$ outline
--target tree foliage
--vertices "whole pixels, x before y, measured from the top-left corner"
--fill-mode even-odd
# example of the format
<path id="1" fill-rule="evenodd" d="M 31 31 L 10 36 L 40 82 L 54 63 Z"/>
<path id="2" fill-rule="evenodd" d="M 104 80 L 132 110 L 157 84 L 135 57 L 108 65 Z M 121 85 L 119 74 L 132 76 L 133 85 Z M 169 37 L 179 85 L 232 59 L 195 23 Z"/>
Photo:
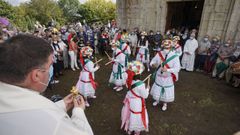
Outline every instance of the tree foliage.
<path id="1" fill-rule="evenodd" d="M 28 9 L 27 4 L 21 4 L 20 6 L 16 7 L 15 6 L 16 18 L 14 18 L 14 24 L 19 28 L 24 31 L 30 30 L 33 29 L 35 21 L 37 20 L 30 15 L 29 15 L 28 11 L 29 13 Z"/>
<path id="2" fill-rule="evenodd" d="M 87 22 L 92 22 L 97 20 L 102 22 L 105 23 L 109 20 L 115 19 L 116 15 L 116 8 L 115 4 L 111 1 L 101 0 L 88 0 L 85 4 L 81 6 L 79 11 Z M 87 13 L 86 15 L 86 11 L 88 11 L 88 15 Z M 89 15 L 90 12 L 91 15 Z"/>
<path id="3" fill-rule="evenodd" d="M 17 26 L 20 29 L 25 31 L 33 29 L 34 24 L 37 20 L 42 24 L 46 24 L 50 21 L 54 20 L 59 24 L 63 24 L 66 22 L 75 22 L 79 21 L 83 22 L 84 18 L 89 24 L 96 21 L 100 21 L 104 23 L 115 18 L 115 11 L 116 9 L 115 4 L 110 1 L 102 0 L 88 0 L 85 4 L 80 4 L 78 0 L 31 0 L 28 2 L 23 3 L 18 6 L 13 6 L 3 0 L 0 0 L 0 17 L 7 17 L 11 21 L 13 25 Z"/>
<path id="4" fill-rule="evenodd" d="M 10 4 L 2 0 L 0 0 L 0 17 L 3 16 L 1 17 L 6 17 L 10 19 L 14 19 L 15 18 L 15 14 L 14 9 Z"/>
<path id="5" fill-rule="evenodd" d="M 62 22 L 64 17 L 63 16 L 63 12 L 54 0 L 32 0 L 28 3 L 26 3 L 27 7 L 27 15 L 32 17 L 39 21 L 40 23 L 44 24 L 48 22 L 53 19 L 54 20 L 61 22 Z"/>
<path id="6" fill-rule="evenodd" d="M 59 0 L 58 3 L 59 7 L 62 9 L 64 16 L 67 20 L 67 21 L 72 22 L 77 20 L 80 19 L 81 15 L 78 12 L 80 5 L 80 4 L 79 0 Z"/>

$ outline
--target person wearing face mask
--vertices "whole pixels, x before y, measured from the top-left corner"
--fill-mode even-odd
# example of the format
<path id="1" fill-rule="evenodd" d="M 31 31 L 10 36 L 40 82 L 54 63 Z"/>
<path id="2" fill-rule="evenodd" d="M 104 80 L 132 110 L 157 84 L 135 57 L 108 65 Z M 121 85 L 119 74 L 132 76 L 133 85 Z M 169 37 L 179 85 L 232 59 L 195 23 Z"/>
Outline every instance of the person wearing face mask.
<path id="1" fill-rule="evenodd" d="M 155 46 L 154 40 L 154 36 L 155 36 L 153 31 L 151 30 L 150 29 L 148 36 L 147 34 L 147 38 L 149 42 L 149 50 L 151 54 L 153 54 L 153 50 Z"/>
<path id="2" fill-rule="evenodd" d="M 171 39 L 173 37 L 171 33 L 171 32 L 170 28 L 169 30 L 167 30 L 164 36 L 164 39 Z"/>
<path id="3" fill-rule="evenodd" d="M 186 29 L 183 34 L 182 37 L 181 35 L 183 42 L 182 40 L 182 45 L 184 45 L 189 38 L 189 33 L 188 29 Z M 184 49 L 184 46 L 183 47 Z"/>
<path id="4" fill-rule="evenodd" d="M 154 37 L 154 41 L 155 47 L 154 48 L 155 50 L 159 50 L 160 49 L 163 38 L 163 37 L 160 32 L 161 31 L 157 31 L 156 35 Z"/>
<path id="5" fill-rule="evenodd" d="M 229 60 L 230 58 L 230 63 L 232 63 L 238 61 L 239 61 L 240 57 L 240 42 L 239 42 L 237 43 L 236 44 L 234 50 L 234 51 L 230 57 Z"/>
<path id="6" fill-rule="evenodd" d="M 136 57 L 136 60 L 142 62 L 142 63 L 147 65 L 148 71 L 150 71 L 149 63 L 150 59 L 150 56 L 148 46 L 149 43 L 146 37 L 147 34 L 144 30 L 141 34 L 141 37 L 139 41 L 138 40 L 138 45 L 139 49 Z"/>
<path id="7" fill-rule="evenodd" d="M 109 60 L 113 62 L 112 72 L 110 76 L 109 83 L 114 85 L 114 90 L 119 91 L 123 90 L 123 87 L 126 83 L 127 75 L 125 65 L 125 59 L 126 55 L 118 48 L 120 43 L 117 41 L 118 42 L 112 41 L 111 46 L 111 47 L 113 51 L 113 58 Z"/>
<path id="8" fill-rule="evenodd" d="M 203 71 L 204 66 L 207 56 L 208 50 L 210 49 L 211 45 L 210 40 L 209 42 L 209 37 L 207 34 L 200 42 L 197 50 L 197 54 L 195 62 L 195 67 L 196 71 Z"/>
<path id="9" fill-rule="evenodd" d="M 65 43 L 60 37 L 59 35 L 58 40 L 58 44 L 62 51 L 63 61 L 63 65 L 64 69 L 67 69 L 69 64 L 68 57 L 68 47 L 66 43 L 65 45 Z"/>
<path id="10" fill-rule="evenodd" d="M 231 40 L 227 40 L 222 46 L 221 45 L 217 53 L 218 55 L 218 59 L 217 57 L 216 63 L 213 70 L 212 75 L 213 78 L 218 77 L 220 79 L 222 79 L 224 76 L 225 72 L 229 65 L 229 59 L 232 54 L 234 50 L 234 49 L 231 44 Z"/>
<path id="11" fill-rule="evenodd" d="M 56 35 L 53 35 L 52 38 L 52 46 L 54 50 L 54 57 L 55 59 L 53 64 L 54 70 L 54 76 L 57 77 L 60 75 L 63 75 L 62 71 L 63 67 L 63 51 L 59 44 L 58 38 L 60 38 Z"/>
<path id="12" fill-rule="evenodd" d="M 79 91 L 84 97 L 85 99 L 86 107 L 89 107 L 90 105 L 88 101 L 88 98 L 96 98 L 95 93 L 96 88 L 96 83 L 94 79 L 95 78 L 94 73 L 95 72 L 100 68 L 97 64 L 95 67 L 95 64 L 91 61 L 91 57 L 93 53 L 93 49 L 91 47 L 87 46 L 82 48 L 81 47 L 80 54 L 80 61 L 83 69 L 82 70 L 80 73 L 79 79 L 76 85 L 76 87 Z"/>
<path id="13" fill-rule="evenodd" d="M 63 99 L 55 103 L 39 94 L 44 92 L 51 77 L 50 72 L 52 71 L 53 55 L 53 50 L 50 44 L 46 40 L 30 35 L 21 35 L 21 34 L 11 38 L 5 42 L 0 44 L 0 117 L 0 133 L 6 135 L 40 135 L 69 135 L 67 134 L 76 135 L 93 135 L 92 130 L 84 113 L 85 104 L 82 96 L 75 98 L 70 94 Z M 71 109 L 73 107 L 71 119 L 66 112 Z"/>
<path id="14" fill-rule="evenodd" d="M 204 67 L 204 71 L 209 74 L 209 73 L 211 74 L 213 70 L 214 66 L 216 62 L 216 60 L 218 56 L 217 57 L 218 53 L 217 55 L 218 50 L 220 47 L 220 37 L 218 36 L 214 36 L 216 37 L 213 37 L 210 48 L 209 49 L 207 53 L 207 56 L 206 61 Z"/>
<path id="15" fill-rule="evenodd" d="M 182 69 L 186 69 L 186 71 L 193 71 L 194 67 L 195 56 L 195 52 L 198 47 L 198 42 L 195 38 L 195 34 L 193 32 L 190 36 L 190 39 L 187 40 L 184 46 L 183 55 L 181 63 L 182 65 Z"/>
<path id="16" fill-rule="evenodd" d="M 240 70 L 240 42 L 236 43 L 236 45 L 235 50 L 232 55 L 231 57 L 230 55 L 230 65 L 228 69 L 226 71 L 226 81 L 227 83 L 234 82 L 231 84 L 235 87 L 238 87 L 240 83 L 240 74 L 239 76 Z"/>
<path id="17" fill-rule="evenodd" d="M 105 31 L 103 31 L 99 39 L 99 47 L 100 45 L 99 50 L 103 56 L 104 55 L 106 54 L 104 53 L 106 50 L 107 45 L 108 47 L 109 41 L 109 36 L 107 32 Z"/>
<path id="18" fill-rule="evenodd" d="M 133 30 L 129 35 L 129 37 L 131 45 L 132 51 L 133 49 L 132 55 L 135 56 L 136 55 L 137 41 L 138 40 L 137 35 Z"/>
<path id="19" fill-rule="evenodd" d="M 78 39 L 76 35 L 75 35 L 70 39 L 69 44 L 69 49 L 68 53 L 70 57 L 70 62 L 71 68 L 74 72 L 76 69 L 79 69 L 78 65 L 77 60 L 78 46 L 77 45 Z"/>
<path id="20" fill-rule="evenodd" d="M 150 94 L 153 96 L 154 101 L 153 106 L 156 106 L 160 103 L 158 102 L 163 102 L 162 110 L 165 111 L 167 110 L 167 103 L 173 102 L 175 97 L 174 94 L 174 84 L 177 80 L 177 76 L 176 75 L 180 70 L 180 65 L 179 56 L 173 51 L 171 51 L 172 44 L 173 44 L 171 40 L 164 40 L 162 44 L 163 48 L 163 50 L 157 53 L 153 59 L 152 59 L 150 64 L 152 68 L 157 68 L 155 74 L 155 78 L 153 86 L 152 86 Z"/>
<path id="21" fill-rule="evenodd" d="M 172 37 L 177 36 L 177 31 L 174 27 L 171 31 L 171 33 Z"/>
<path id="22" fill-rule="evenodd" d="M 68 35 L 70 34 L 67 30 L 66 26 L 62 26 L 64 27 L 61 27 L 60 31 L 61 33 L 61 37 L 62 41 L 66 44 L 68 44 Z"/>
<path id="23" fill-rule="evenodd" d="M 172 50 L 175 51 L 176 55 L 177 54 L 180 58 L 182 54 L 182 48 L 179 42 L 180 41 L 180 37 L 178 36 L 174 36 L 172 40 L 173 41 L 172 48 L 173 46 Z"/>
<path id="24" fill-rule="evenodd" d="M 125 53 L 125 65 L 123 66 L 127 67 L 127 64 L 129 60 L 131 54 L 131 50 L 129 44 L 129 39 L 128 34 L 123 34 L 121 37 L 119 48 L 122 52 L 124 55 Z"/>

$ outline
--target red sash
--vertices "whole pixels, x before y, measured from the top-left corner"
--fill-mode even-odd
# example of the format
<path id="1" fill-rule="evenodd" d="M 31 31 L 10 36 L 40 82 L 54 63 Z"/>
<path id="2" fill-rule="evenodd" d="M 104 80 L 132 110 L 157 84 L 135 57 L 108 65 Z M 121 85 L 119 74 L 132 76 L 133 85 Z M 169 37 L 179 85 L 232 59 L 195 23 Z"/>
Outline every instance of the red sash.
<path id="1" fill-rule="evenodd" d="M 176 82 L 176 75 L 173 73 L 171 73 L 171 76 L 173 80 L 173 82 Z M 158 53 L 162 61 L 164 62 L 165 60 L 161 52 L 161 51 Z M 169 69 L 170 68 L 168 64 L 165 64 L 166 68 Z"/>
<path id="2" fill-rule="evenodd" d="M 121 51 L 117 53 L 114 57 L 115 58 L 123 52 Z M 114 62 L 113 60 L 112 64 L 116 63 Z"/>
<path id="3" fill-rule="evenodd" d="M 122 51 L 124 53 L 127 49 L 128 47 L 127 43 L 125 47 Z"/>
<path id="4" fill-rule="evenodd" d="M 95 90 L 96 90 L 97 84 L 94 80 L 93 77 L 92 73 L 85 69 L 85 67 L 82 68 L 89 73 L 89 78 L 92 85 Z"/>
<path id="5" fill-rule="evenodd" d="M 141 61 L 143 61 L 143 58 L 144 54 L 139 53 Z"/>
<path id="6" fill-rule="evenodd" d="M 123 52 L 121 51 L 119 52 L 114 56 L 115 58 Z"/>
<path id="7" fill-rule="evenodd" d="M 147 128 L 146 121 L 146 117 L 145 106 L 145 102 L 144 98 L 143 98 L 139 96 L 131 89 L 132 90 L 130 90 L 132 94 L 136 97 L 141 99 L 142 103 L 142 108 L 141 112 L 134 112 L 134 111 L 130 109 L 131 112 L 135 114 L 141 114 L 142 121 L 145 128 Z"/>
<path id="8" fill-rule="evenodd" d="M 89 73 L 89 77 L 90 81 L 89 82 L 87 81 L 80 80 L 85 83 L 91 83 L 94 89 L 95 90 L 96 90 L 97 84 L 94 80 L 93 77 L 92 72 L 88 71 L 85 67 L 85 64 L 84 66 L 82 62 L 83 68 L 84 70 Z"/>

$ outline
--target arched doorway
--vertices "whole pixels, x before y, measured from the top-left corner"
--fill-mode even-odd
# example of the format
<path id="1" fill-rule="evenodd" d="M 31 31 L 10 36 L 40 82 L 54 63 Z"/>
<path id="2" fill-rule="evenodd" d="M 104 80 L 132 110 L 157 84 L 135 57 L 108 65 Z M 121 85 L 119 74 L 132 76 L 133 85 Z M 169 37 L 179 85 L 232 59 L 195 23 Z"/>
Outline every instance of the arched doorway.
<path id="1" fill-rule="evenodd" d="M 194 0 L 196 1 L 191 1 L 171 2 L 167 2 L 167 12 L 166 25 L 165 30 L 171 29 L 172 28 L 176 28 L 181 29 L 182 27 L 186 27 L 190 29 L 196 28 L 197 29 L 199 28 L 201 20 L 202 13 L 204 2 L 204 0 L 197 0 L 199 1 Z"/>

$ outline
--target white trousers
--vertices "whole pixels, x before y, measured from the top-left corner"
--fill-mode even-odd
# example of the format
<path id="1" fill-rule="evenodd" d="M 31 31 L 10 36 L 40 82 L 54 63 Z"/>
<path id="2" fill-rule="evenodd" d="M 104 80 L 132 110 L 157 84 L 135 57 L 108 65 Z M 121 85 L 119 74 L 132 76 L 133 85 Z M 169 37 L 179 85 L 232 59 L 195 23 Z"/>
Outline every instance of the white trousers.
<path id="1" fill-rule="evenodd" d="M 71 67 L 72 69 L 79 68 L 77 64 L 77 54 L 73 51 L 68 51 L 70 58 L 71 62 L 69 63 L 71 63 Z"/>

